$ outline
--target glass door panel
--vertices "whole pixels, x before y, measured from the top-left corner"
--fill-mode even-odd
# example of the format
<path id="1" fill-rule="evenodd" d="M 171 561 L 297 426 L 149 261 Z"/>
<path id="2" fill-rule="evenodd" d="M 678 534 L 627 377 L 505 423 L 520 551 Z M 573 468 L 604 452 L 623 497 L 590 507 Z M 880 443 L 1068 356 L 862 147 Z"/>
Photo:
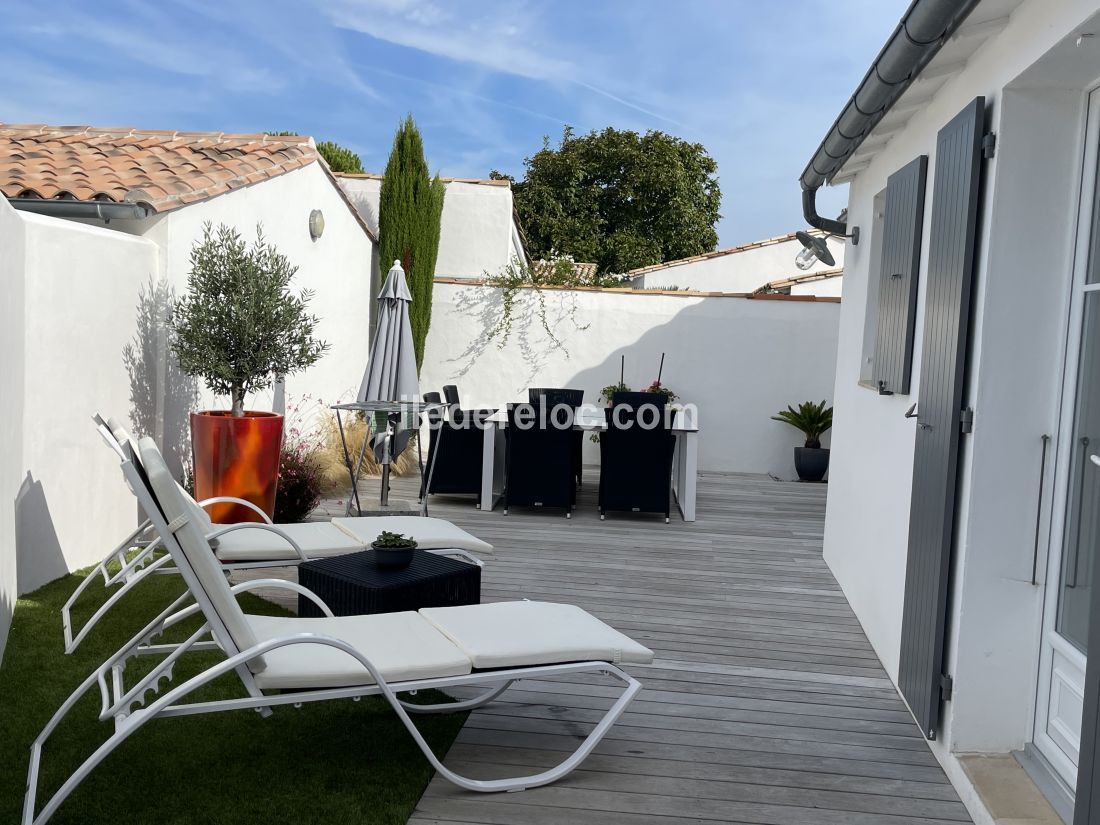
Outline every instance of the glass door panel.
<path id="1" fill-rule="evenodd" d="M 1100 537 L 1100 292 L 1086 292 L 1076 391 L 1076 399 L 1072 433 L 1067 502 L 1056 631 L 1084 654 L 1088 648 L 1088 616 L 1091 599 L 1092 570 Z"/>

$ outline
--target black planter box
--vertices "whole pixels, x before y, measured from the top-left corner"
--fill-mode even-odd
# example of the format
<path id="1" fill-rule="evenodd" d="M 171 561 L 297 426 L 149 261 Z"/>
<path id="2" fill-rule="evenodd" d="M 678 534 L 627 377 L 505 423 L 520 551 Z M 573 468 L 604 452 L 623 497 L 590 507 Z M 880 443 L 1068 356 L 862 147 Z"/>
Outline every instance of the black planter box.
<path id="1" fill-rule="evenodd" d="M 481 568 L 473 564 L 415 549 L 411 563 L 402 569 L 381 569 L 377 567 L 373 549 L 361 552 L 301 563 L 298 568 L 299 583 L 315 593 L 338 615 L 356 615 L 417 610 L 421 608 L 476 604 L 480 602 Z M 299 616 L 318 617 L 324 614 L 308 597 L 298 595 Z"/>

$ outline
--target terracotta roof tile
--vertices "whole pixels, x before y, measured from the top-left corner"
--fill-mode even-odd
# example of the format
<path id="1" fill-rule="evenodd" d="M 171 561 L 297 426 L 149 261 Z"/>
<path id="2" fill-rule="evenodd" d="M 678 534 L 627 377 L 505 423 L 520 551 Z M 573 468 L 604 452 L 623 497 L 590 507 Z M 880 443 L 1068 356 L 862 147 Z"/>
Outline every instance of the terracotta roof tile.
<path id="1" fill-rule="evenodd" d="M 283 174 L 317 161 L 319 157 L 308 136 L 237 135 L 218 132 L 180 132 L 168 130 L 138 130 L 127 127 L 50 126 L 42 124 L 0 124 L 0 190 L 6 197 L 76 198 L 82 200 L 120 201 L 139 198 L 160 213 Z"/>
<path id="2" fill-rule="evenodd" d="M 628 271 L 625 275 L 632 278 L 654 271 L 676 266 L 747 251 L 795 240 L 795 232 L 779 236 L 684 258 L 647 266 Z M 812 235 L 823 236 L 827 234 L 819 230 L 808 228 L 807 232 Z"/>

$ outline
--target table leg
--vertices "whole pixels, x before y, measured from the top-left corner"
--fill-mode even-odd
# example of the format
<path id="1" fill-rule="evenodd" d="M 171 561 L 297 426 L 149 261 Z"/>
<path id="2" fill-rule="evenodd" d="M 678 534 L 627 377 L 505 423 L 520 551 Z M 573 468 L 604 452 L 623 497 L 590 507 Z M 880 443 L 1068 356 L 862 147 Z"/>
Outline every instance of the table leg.
<path id="1" fill-rule="evenodd" d="M 497 463 L 496 449 L 497 443 L 498 427 L 496 423 L 486 420 L 483 431 L 482 467 L 481 476 L 481 488 L 478 507 L 483 510 L 491 510 L 495 507 L 496 499 L 494 487 L 495 473 Z"/>
<path id="2" fill-rule="evenodd" d="M 675 485 L 676 499 L 684 521 L 693 523 L 696 519 L 696 508 L 698 448 L 698 432 L 685 432 L 678 435 L 677 442 L 675 469 Z"/>

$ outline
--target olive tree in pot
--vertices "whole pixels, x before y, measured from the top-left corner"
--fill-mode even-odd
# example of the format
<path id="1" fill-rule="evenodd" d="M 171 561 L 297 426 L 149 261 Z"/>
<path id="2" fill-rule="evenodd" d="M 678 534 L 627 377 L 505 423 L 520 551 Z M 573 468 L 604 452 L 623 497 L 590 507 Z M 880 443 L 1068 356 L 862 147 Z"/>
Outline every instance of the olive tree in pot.
<path id="1" fill-rule="evenodd" d="M 804 402 L 799 405 L 797 410 L 791 406 L 773 416 L 774 420 L 784 422 L 793 426 L 805 435 L 805 446 L 794 448 L 794 457 L 796 470 L 801 481 L 820 481 L 824 478 L 829 462 L 829 449 L 821 447 L 820 439 L 832 426 L 833 407 L 826 407 L 826 400 L 819 403 Z"/>
<path id="2" fill-rule="evenodd" d="M 283 417 L 275 413 L 244 410 L 246 394 L 271 387 L 272 383 L 315 363 L 329 346 L 313 336 L 318 319 L 306 311 L 313 292 L 306 290 L 294 295 L 289 286 L 297 269 L 265 239 L 259 226 L 250 246 L 232 226 L 207 224 L 191 251 L 187 293 L 177 302 L 171 317 L 172 347 L 184 372 L 203 379 L 212 393 L 229 396 L 232 409 L 195 412 L 190 415 L 195 496 L 199 499 L 226 497 L 245 499 L 272 516 L 278 479 Z M 221 523 L 254 520 L 257 514 L 242 505 L 218 504 L 210 509 L 211 519 Z"/>

